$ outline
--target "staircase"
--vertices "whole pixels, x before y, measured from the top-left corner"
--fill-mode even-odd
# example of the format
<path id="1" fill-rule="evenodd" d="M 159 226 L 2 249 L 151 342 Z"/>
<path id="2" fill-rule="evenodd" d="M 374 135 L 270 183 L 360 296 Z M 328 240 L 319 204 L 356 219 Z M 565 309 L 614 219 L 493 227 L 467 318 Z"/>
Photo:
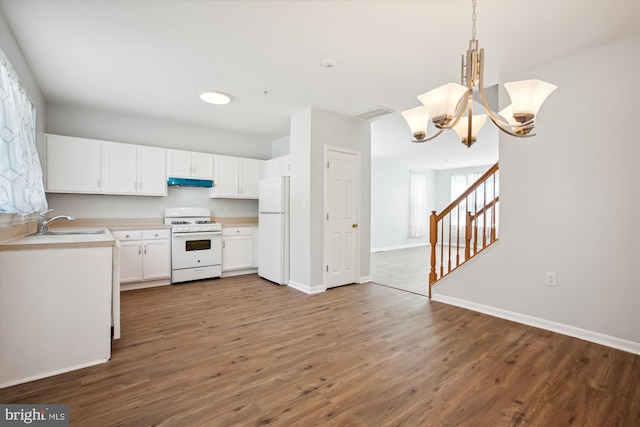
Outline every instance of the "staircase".
<path id="1" fill-rule="evenodd" d="M 431 298 L 433 284 L 453 271 L 498 240 L 498 210 L 499 198 L 498 189 L 499 167 L 497 162 L 464 192 L 440 213 L 432 212 L 430 219 L 431 268 L 429 275 L 429 298 Z"/>

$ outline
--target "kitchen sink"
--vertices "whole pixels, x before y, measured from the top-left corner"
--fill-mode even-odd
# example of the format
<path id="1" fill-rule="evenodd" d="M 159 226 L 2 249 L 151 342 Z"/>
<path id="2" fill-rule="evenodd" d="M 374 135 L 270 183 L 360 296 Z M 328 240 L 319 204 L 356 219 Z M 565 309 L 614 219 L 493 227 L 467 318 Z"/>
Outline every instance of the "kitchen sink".
<path id="1" fill-rule="evenodd" d="M 75 230 L 53 231 L 49 231 L 44 235 L 72 235 L 93 234 L 105 234 L 105 230 L 103 229 L 99 229 L 101 230 Z"/>

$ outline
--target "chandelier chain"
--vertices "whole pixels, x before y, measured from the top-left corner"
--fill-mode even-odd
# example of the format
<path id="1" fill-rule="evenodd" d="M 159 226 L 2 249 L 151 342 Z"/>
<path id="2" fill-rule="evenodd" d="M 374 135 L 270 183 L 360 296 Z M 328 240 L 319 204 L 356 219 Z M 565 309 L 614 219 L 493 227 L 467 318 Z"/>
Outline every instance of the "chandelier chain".
<path id="1" fill-rule="evenodd" d="M 472 20 L 472 40 L 474 40 L 475 42 L 476 36 L 476 6 L 477 0 L 472 0 L 472 16 L 471 14 Z"/>

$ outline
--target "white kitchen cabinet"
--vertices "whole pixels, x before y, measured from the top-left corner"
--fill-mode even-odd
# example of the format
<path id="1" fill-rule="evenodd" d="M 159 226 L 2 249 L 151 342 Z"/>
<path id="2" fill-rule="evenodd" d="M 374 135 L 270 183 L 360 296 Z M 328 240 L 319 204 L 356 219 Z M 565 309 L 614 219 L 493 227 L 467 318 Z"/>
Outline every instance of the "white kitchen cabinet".
<path id="1" fill-rule="evenodd" d="M 281 176 L 291 176 L 291 155 L 286 155 L 284 156 L 276 157 L 271 159 L 264 162 L 264 178 L 276 177 Z"/>
<path id="2" fill-rule="evenodd" d="M 112 231 L 115 238 L 120 241 L 121 246 L 120 273 L 120 279 L 123 284 L 158 280 L 163 279 L 169 279 L 171 275 L 171 264 L 170 229 L 155 229 L 153 230 L 138 230 Z M 163 280 L 163 284 L 168 284 L 168 280 Z"/>
<path id="3" fill-rule="evenodd" d="M 219 155 L 214 155 L 214 185 L 210 190 L 210 198 L 231 198 L 254 199 L 258 199 L 259 181 L 262 175 L 263 161 L 261 160 Z"/>
<path id="4" fill-rule="evenodd" d="M 165 170 L 166 166 L 166 149 L 108 142 L 103 142 L 102 158 L 103 172 L 103 192 L 107 194 L 141 195 L 152 196 L 166 196 L 167 190 Z"/>
<path id="5" fill-rule="evenodd" d="M 142 280 L 151 280 L 171 277 L 171 272 L 170 253 L 171 253 L 169 230 L 143 230 L 142 272 Z"/>
<path id="6" fill-rule="evenodd" d="M 268 178 L 280 176 L 280 158 L 272 158 L 264 162 L 264 178 Z"/>
<path id="7" fill-rule="evenodd" d="M 193 152 L 178 150 L 168 150 L 167 177 L 205 179 L 212 180 L 214 175 L 213 170 L 213 161 L 214 155 L 206 153 Z"/>
<path id="8" fill-rule="evenodd" d="M 102 193 L 102 169 L 101 158 L 102 142 L 95 140 L 55 135 L 46 135 L 46 192 L 76 193 Z"/>
<path id="9" fill-rule="evenodd" d="M 223 227 L 222 232 L 222 240 L 223 244 L 222 255 L 222 271 L 249 269 L 254 267 L 253 255 L 254 251 L 253 240 L 253 231 L 252 227 Z"/>
<path id="10" fill-rule="evenodd" d="M 59 246 L 45 249 L 0 250 L 0 388 L 22 383 L 106 362 L 110 359 L 112 315 L 112 285 L 113 247 L 69 247 Z"/>
<path id="11" fill-rule="evenodd" d="M 280 176 L 291 176 L 292 163 L 291 162 L 291 154 L 279 157 L 278 156 L 279 164 Z"/>

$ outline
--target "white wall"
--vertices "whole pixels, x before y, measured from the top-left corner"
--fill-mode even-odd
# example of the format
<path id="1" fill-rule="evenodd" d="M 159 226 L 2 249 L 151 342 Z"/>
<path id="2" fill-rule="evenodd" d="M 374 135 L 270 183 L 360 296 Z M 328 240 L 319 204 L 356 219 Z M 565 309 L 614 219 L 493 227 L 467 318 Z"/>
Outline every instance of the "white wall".
<path id="1" fill-rule="evenodd" d="M 410 171 L 416 169 L 405 163 L 387 160 L 383 158 L 373 158 L 371 162 L 371 251 L 389 250 L 429 244 L 429 236 L 419 237 L 410 237 L 409 229 L 410 195 Z M 427 178 L 427 209 L 424 215 L 429 216 L 432 210 L 436 210 L 436 172 L 431 170 L 420 170 Z"/>
<path id="2" fill-rule="evenodd" d="M 271 159 L 271 141 L 258 138 L 224 132 L 182 124 L 167 122 L 139 116 L 90 110 L 79 108 L 52 104 L 48 106 L 46 129 L 46 133 L 150 146 L 228 155 L 261 159 Z"/>
<path id="3" fill-rule="evenodd" d="M 278 139 L 272 142 L 271 151 L 271 158 L 279 157 L 290 154 L 290 136 L 286 136 Z"/>
<path id="4" fill-rule="evenodd" d="M 347 148 L 361 152 L 361 197 L 359 229 L 360 233 L 360 278 L 367 278 L 370 273 L 370 211 L 371 207 L 370 186 L 371 167 L 370 162 L 370 123 L 312 107 L 292 116 L 291 125 L 291 144 L 292 166 L 291 191 L 291 281 L 308 292 L 324 291 L 323 274 L 324 257 L 323 253 L 324 213 L 324 150 L 326 145 Z"/>
<path id="5" fill-rule="evenodd" d="M 48 109 L 46 129 L 47 133 L 143 145 L 229 155 L 261 159 L 271 158 L 271 143 L 261 139 L 139 117 L 58 105 L 50 105 Z M 169 188 L 167 197 L 153 197 L 63 194 L 48 193 L 47 197 L 50 207 L 58 213 L 66 213 L 83 218 L 162 218 L 164 207 L 189 206 L 209 208 L 215 217 L 234 217 L 257 216 L 257 200 L 208 199 L 208 189 L 188 188 Z M 125 206 L 125 212 L 118 211 L 120 206 Z"/>
<path id="6" fill-rule="evenodd" d="M 435 298 L 460 304 L 475 305 L 528 319 L 535 323 L 606 343 L 640 353 L 640 129 L 639 125 L 640 63 L 640 36 L 634 36 L 506 78 L 505 81 L 536 77 L 557 84 L 558 88 L 545 103 L 536 121 L 537 137 L 524 141 L 505 135 L 500 136 L 500 195 L 501 225 L 500 240 L 498 246 L 434 286 Z M 557 272 L 557 287 L 545 286 L 545 272 Z"/>

